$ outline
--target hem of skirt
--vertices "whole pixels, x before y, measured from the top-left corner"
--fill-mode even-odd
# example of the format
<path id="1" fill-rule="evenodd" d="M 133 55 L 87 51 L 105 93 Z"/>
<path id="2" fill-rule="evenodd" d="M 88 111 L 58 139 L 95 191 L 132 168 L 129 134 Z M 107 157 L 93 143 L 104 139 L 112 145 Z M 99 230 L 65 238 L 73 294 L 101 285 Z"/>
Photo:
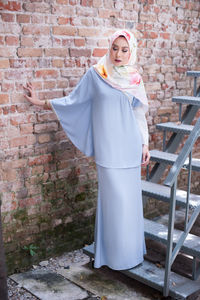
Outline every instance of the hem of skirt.
<path id="1" fill-rule="evenodd" d="M 140 160 L 140 162 L 136 164 L 133 164 L 129 163 L 131 164 L 120 165 L 119 163 L 116 165 L 117 164 L 111 165 L 108 163 L 102 163 L 95 160 L 95 162 L 98 166 L 106 168 L 115 169 L 123 169 L 136 168 L 140 167 L 142 163 Z"/>
<path id="2" fill-rule="evenodd" d="M 143 263 L 144 259 L 145 258 L 138 260 L 134 265 L 130 265 L 126 267 L 113 267 L 108 264 L 103 264 L 95 265 L 94 263 L 94 268 L 98 268 L 97 269 L 102 267 L 105 266 L 109 267 L 110 269 L 118 271 L 123 270 L 133 269 L 134 268 L 138 266 Z"/>

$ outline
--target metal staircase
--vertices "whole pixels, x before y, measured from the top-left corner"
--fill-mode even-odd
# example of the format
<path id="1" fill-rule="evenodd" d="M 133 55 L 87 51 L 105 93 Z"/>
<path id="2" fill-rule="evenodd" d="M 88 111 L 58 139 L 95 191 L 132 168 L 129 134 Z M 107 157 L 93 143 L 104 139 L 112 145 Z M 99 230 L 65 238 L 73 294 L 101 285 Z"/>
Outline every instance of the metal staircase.
<path id="1" fill-rule="evenodd" d="M 147 180 L 142 182 L 142 192 L 144 197 L 149 197 L 169 203 L 169 213 L 168 226 L 163 225 L 151 220 L 144 219 L 145 237 L 149 239 L 154 240 L 166 245 L 166 255 L 165 268 L 161 268 L 154 264 L 146 260 L 140 265 L 130 270 L 119 271 L 130 277 L 135 279 L 160 291 L 167 297 L 168 295 L 176 299 L 186 299 L 190 296 L 200 292 L 200 237 L 189 233 L 200 212 L 200 195 L 190 193 L 191 179 L 191 171 L 200 171 L 200 160 L 192 158 L 192 153 L 193 147 L 200 134 L 200 117 L 196 122 L 194 127 L 191 124 L 200 106 L 200 92 L 197 88 L 197 77 L 200 77 L 200 71 L 189 71 L 186 75 L 194 77 L 194 96 L 185 96 L 173 97 L 172 101 L 179 104 L 179 123 L 174 123 L 170 122 L 156 125 L 157 129 L 163 131 L 163 151 L 151 150 L 151 160 L 155 163 L 149 175 L 149 168 L 147 168 Z M 172 264 L 180 250 L 183 253 L 190 256 L 193 260 L 191 278 L 185 277 L 176 273 L 171 271 Z M 174 229 L 175 215 L 175 211 L 177 207 L 183 207 L 185 210 L 185 218 L 184 231 Z M 188 173 L 187 190 L 184 191 L 177 189 L 177 178 L 182 168 L 187 169 Z M 94 244 L 84 247 L 84 252 L 92 258 L 94 255 Z M 157 184 L 168 166 L 172 166 L 163 184 Z M 179 154 L 175 154 L 176 151 L 186 134 L 188 137 Z M 171 132 L 172 134 L 168 141 L 166 141 L 167 132 Z M 182 113 L 182 103 L 187 105 L 184 113 Z"/>

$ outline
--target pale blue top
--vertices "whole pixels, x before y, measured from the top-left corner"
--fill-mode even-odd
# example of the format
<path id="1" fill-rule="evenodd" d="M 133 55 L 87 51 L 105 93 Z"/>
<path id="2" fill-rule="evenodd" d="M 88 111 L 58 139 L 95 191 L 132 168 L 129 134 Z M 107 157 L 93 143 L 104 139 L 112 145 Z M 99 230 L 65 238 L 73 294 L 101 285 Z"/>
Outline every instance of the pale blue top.
<path id="1" fill-rule="evenodd" d="M 113 168 L 126 168 L 140 166 L 142 157 L 142 137 L 136 120 L 133 111 L 132 106 L 136 106 L 141 105 L 139 99 L 133 98 L 132 104 L 126 95 L 119 90 L 112 87 L 103 80 L 96 72 L 92 66 L 82 78 L 74 90 L 68 96 L 51 100 L 52 106 L 65 132 L 74 145 L 87 156 L 93 156 L 97 164 L 104 167 Z"/>

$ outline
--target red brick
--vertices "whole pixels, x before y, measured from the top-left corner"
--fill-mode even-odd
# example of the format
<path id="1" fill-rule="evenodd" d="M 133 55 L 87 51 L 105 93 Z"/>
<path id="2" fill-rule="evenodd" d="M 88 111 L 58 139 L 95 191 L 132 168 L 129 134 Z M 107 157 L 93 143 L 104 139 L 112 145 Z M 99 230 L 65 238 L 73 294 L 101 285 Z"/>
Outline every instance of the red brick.
<path id="1" fill-rule="evenodd" d="M 170 33 L 165 33 L 167 32 L 163 33 L 160 33 L 161 38 L 166 39 L 170 39 L 170 35 L 171 37 Z"/>
<path id="2" fill-rule="evenodd" d="M 17 17 L 17 22 L 20 23 L 30 23 L 31 16 L 26 14 L 18 14 Z"/>
<path id="3" fill-rule="evenodd" d="M 49 26 L 29 25 L 24 25 L 22 29 L 23 33 L 23 34 L 28 35 L 49 35 L 50 31 L 50 27 Z"/>
<path id="4" fill-rule="evenodd" d="M 4 104 L 9 103 L 9 95 L 7 94 L 0 94 L 0 104 Z"/>
<path id="5" fill-rule="evenodd" d="M 47 48 L 49 49 L 45 49 L 45 55 L 47 56 L 51 56 L 53 57 L 58 56 L 63 57 L 68 56 L 68 49 L 62 48 Z"/>
<path id="6" fill-rule="evenodd" d="M 48 78 L 57 78 L 58 76 L 58 72 L 57 70 L 47 69 L 40 69 L 42 70 L 35 71 L 35 77 L 37 78 L 41 78 L 41 77 L 45 79 Z"/>
<path id="7" fill-rule="evenodd" d="M 15 15 L 13 14 L 1 13 L 1 15 L 2 21 L 7 22 L 14 22 L 15 20 Z"/>
<path id="8" fill-rule="evenodd" d="M 70 56 L 75 57 L 82 57 L 80 56 L 90 57 L 91 55 L 91 49 L 69 49 L 70 51 Z"/>
<path id="9" fill-rule="evenodd" d="M 78 3 L 79 2 L 78 0 L 69 0 L 69 3 L 70 5 L 77 5 L 77 4 L 80 4 Z M 65 1 L 65 0 L 60 0 L 60 1 Z M 59 1 L 59 0 L 58 0 Z"/>
<path id="10" fill-rule="evenodd" d="M 19 38 L 15 36 L 6 36 L 5 39 L 6 45 L 13 46 L 17 46 L 19 43 Z"/>
<path id="11" fill-rule="evenodd" d="M 158 38 L 158 34 L 155 32 L 150 32 L 149 35 L 150 38 L 154 39 Z"/>
<path id="12" fill-rule="evenodd" d="M 93 3 L 93 0 L 81 0 L 80 5 L 85 6 L 87 6 L 92 7 Z"/>
<path id="13" fill-rule="evenodd" d="M 107 53 L 108 49 L 104 49 L 96 48 L 93 50 L 93 54 L 92 55 L 96 57 L 101 57 L 105 55 Z"/>
<path id="14" fill-rule="evenodd" d="M 19 58 L 20 57 L 25 57 L 23 56 L 30 57 L 38 57 L 42 56 L 42 54 L 43 50 L 39 48 L 18 48 L 17 50 Z"/>
<path id="15" fill-rule="evenodd" d="M 38 24 L 46 23 L 44 19 L 44 16 L 43 15 L 33 14 L 31 17 L 31 23 Z"/>
<path id="16" fill-rule="evenodd" d="M 43 165 L 50 162 L 50 160 L 51 162 L 53 158 L 51 154 L 44 154 L 46 155 L 36 156 L 38 157 L 33 157 L 29 158 L 29 162 L 28 165 L 30 166 L 39 165 Z"/>
<path id="17" fill-rule="evenodd" d="M 70 19 L 65 17 L 59 17 L 58 19 L 58 23 L 59 25 L 63 25 L 68 24 Z"/>
<path id="18" fill-rule="evenodd" d="M 10 67 L 9 60 L 7 59 L 1 59 L 0 62 L 0 69 L 9 68 Z"/>
<path id="19" fill-rule="evenodd" d="M 69 0 L 56 0 L 56 3 L 61 4 L 69 5 L 67 4 L 69 4 Z"/>
<path id="20" fill-rule="evenodd" d="M 60 26 L 54 26 L 53 29 L 53 34 L 56 35 L 65 35 L 72 36 L 76 35 L 76 28 L 72 27 Z"/>
<path id="21" fill-rule="evenodd" d="M 85 46 L 85 39 L 75 39 L 74 42 L 75 46 L 80 47 Z"/>
<path id="22" fill-rule="evenodd" d="M 0 4 L 0 10 L 4 10 L 15 11 L 20 11 L 21 9 L 21 3 L 16 1 L 1 1 Z"/>

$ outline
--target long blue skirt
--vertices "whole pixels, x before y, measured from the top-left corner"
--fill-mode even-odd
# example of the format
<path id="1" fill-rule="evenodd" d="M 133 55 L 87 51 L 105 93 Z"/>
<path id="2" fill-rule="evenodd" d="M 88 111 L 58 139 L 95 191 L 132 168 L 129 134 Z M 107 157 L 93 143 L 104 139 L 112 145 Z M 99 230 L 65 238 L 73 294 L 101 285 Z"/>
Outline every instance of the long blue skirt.
<path id="1" fill-rule="evenodd" d="M 141 167 L 131 168 L 107 168 L 97 165 L 98 179 L 98 198 L 95 228 L 95 256 L 94 267 L 97 268 L 106 265 L 112 269 L 119 270 L 129 269 L 143 262 L 143 256 L 146 252 L 144 237 L 143 212 L 141 184 Z"/>

